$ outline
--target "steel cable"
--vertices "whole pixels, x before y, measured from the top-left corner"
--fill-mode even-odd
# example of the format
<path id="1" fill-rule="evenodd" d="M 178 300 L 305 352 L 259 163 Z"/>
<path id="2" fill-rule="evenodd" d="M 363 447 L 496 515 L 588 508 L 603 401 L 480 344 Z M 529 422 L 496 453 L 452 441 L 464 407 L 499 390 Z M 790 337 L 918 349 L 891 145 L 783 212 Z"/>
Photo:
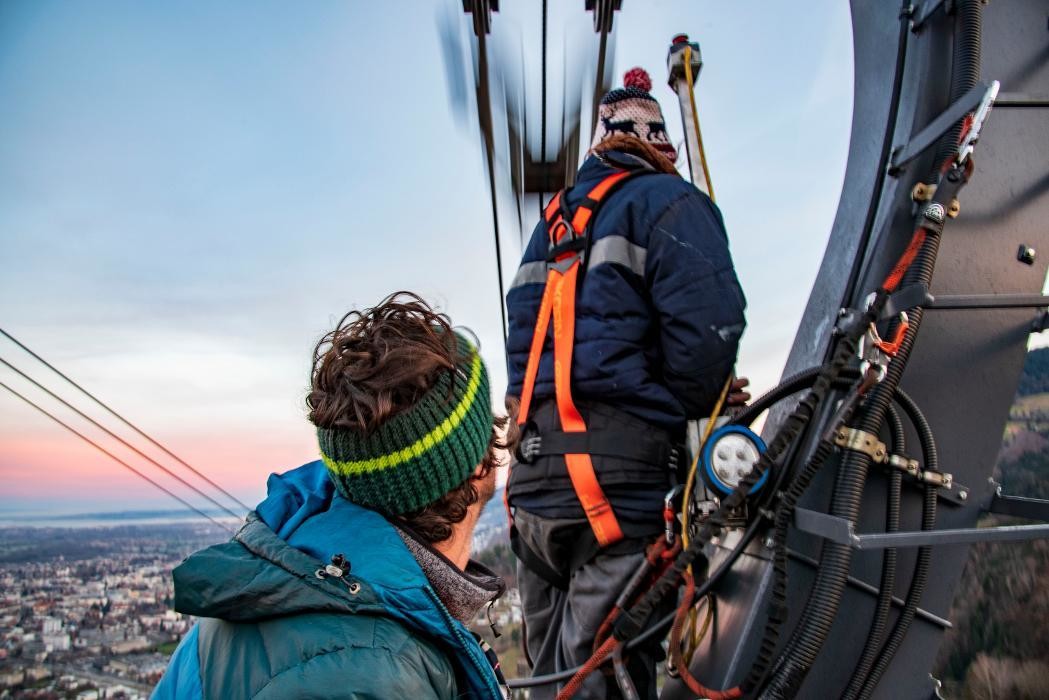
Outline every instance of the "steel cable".
<path id="1" fill-rule="evenodd" d="M 246 505 L 201 472 L 179 457 L 163 445 L 83 387 L 3 329 L 0 327 L 0 333 L 28 354 L 60 377 L 98 405 L 119 420 L 168 456 L 193 473 L 246 511 L 251 511 L 250 507 Z"/>
<path id="2" fill-rule="evenodd" d="M 26 397 L 4 383 L 0 382 L 0 386 L 61 426 L 83 440 L 139 477 L 178 501 L 187 508 L 210 521 L 217 526 L 227 530 L 230 534 L 234 534 L 233 530 L 210 516 L 124 461 L 114 455 L 94 441 L 76 430 Z"/>

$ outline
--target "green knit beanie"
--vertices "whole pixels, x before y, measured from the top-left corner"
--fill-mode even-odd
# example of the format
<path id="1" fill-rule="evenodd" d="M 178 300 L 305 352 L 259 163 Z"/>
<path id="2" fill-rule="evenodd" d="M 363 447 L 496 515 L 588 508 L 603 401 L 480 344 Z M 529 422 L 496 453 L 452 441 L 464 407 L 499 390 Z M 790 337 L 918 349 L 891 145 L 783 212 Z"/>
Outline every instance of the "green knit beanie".
<path id="1" fill-rule="evenodd" d="M 489 445 L 493 424 L 488 374 L 477 348 L 456 332 L 458 355 L 455 371 L 442 372 L 436 382 L 414 406 L 386 422 L 370 435 L 342 428 L 318 428 L 318 438 L 323 460 L 337 489 L 349 501 L 389 514 L 400 514 L 418 510 L 436 501 L 466 480 L 480 463 Z"/>

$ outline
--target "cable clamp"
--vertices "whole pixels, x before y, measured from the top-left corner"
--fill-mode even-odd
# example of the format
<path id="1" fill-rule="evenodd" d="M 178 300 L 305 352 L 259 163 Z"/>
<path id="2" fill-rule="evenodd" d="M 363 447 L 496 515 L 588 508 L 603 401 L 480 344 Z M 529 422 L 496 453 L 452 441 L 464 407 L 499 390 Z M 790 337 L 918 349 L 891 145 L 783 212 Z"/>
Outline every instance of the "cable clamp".
<path id="1" fill-rule="evenodd" d="M 932 201 L 937 189 L 937 184 L 927 184 L 918 182 L 913 188 L 911 194 L 913 201 L 919 203 Z M 946 216 L 953 219 L 957 217 L 960 213 L 960 205 L 959 201 L 955 196 L 946 208 Z"/>
<path id="2" fill-rule="evenodd" d="M 928 484 L 945 489 L 953 489 L 953 475 L 949 473 L 920 469 L 918 461 L 903 455 L 892 454 L 887 456 L 884 462 L 890 467 L 906 473 L 920 483 Z"/>
<path id="3" fill-rule="evenodd" d="M 917 476 L 918 481 L 935 486 L 947 489 L 953 488 L 953 474 L 935 471 L 923 470 Z"/>
<path id="4" fill-rule="evenodd" d="M 880 463 L 886 461 L 887 450 L 885 444 L 879 440 L 877 435 L 855 428 L 842 427 L 837 431 L 834 441 L 836 445 L 844 449 L 859 452 L 867 455 L 874 461 Z"/>
<path id="5" fill-rule="evenodd" d="M 913 477 L 919 478 L 920 473 L 919 464 L 917 460 L 909 458 L 905 455 L 891 454 L 886 458 L 886 464 L 893 468 L 901 471 Z"/>

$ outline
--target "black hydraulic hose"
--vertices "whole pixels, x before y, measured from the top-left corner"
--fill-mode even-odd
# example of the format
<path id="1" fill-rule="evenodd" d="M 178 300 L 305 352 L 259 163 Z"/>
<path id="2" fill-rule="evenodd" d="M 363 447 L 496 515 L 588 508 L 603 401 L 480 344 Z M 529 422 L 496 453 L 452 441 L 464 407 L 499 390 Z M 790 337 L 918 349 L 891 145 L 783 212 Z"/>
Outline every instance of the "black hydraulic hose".
<path id="1" fill-rule="evenodd" d="M 852 677 L 842 697 L 846 700 L 855 700 L 879 654 L 885 635 L 895 589 L 897 562 L 897 552 L 895 548 L 889 548 L 884 551 L 879 588 L 872 624 L 859 661 L 853 672 Z M 889 476 L 886 515 L 886 532 L 895 532 L 899 529 L 902 474 L 898 469 L 892 469 Z M 906 450 L 904 426 L 898 412 L 893 405 L 889 405 L 887 415 L 892 441 L 892 454 L 905 454 Z"/>
<path id="2" fill-rule="evenodd" d="M 763 412 L 785 398 L 804 389 L 811 387 L 820 370 L 818 366 L 796 374 L 784 380 L 778 385 L 753 401 L 730 420 L 731 423 L 741 425 L 750 425 Z"/>
<path id="3" fill-rule="evenodd" d="M 914 572 L 902 611 L 891 634 L 863 685 L 859 698 L 869 698 L 901 644 L 912 622 L 926 585 L 931 562 L 932 548 L 927 546 L 918 549 Z M 928 471 L 939 471 L 938 453 L 933 432 L 926 418 L 912 398 L 903 391 L 897 391 L 896 400 L 908 416 L 917 433 L 921 447 L 923 468 Z M 935 525 L 937 502 L 936 487 L 927 484 L 924 490 L 921 530 L 932 530 Z"/>
<path id="4" fill-rule="evenodd" d="M 852 552 L 848 545 L 824 542 L 817 579 L 799 624 L 765 693 L 769 698 L 786 698 L 795 696 L 823 644 L 836 616 L 848 577 Z M 974 85 L 979 76 L 980 0 L 967 0 L 959 6 L 958 31 L 955 38 L 955 63 L 953 67 L 950 98 L 952 102 Z M 860 429 L 872 433 L 878 432 L 903 373 L 921 323 L 923 312 L 920 306 L 911 312 L 911 322 L 895 359 L 890 364 L 885 378 L 875 387 L 863 408 L 859 422 Z M 867 454 L 850 451 L 840 465 L 830 511 L 832 515 L 855 522 L 871 461 Z M 903 277 L 903 288 L 916 284 L 930 285 L 940 242 L 939 233 L 929 232 L 916 258 Z M 924 589 L 929 557 L 919 552 L 915 573 L 908 596 L 919 598 Z M 875 664 L 875 671 L 863 687 L 868 694 L 877 680 L 892 658 L 886 656 L 887 646 Z M 930 508 L 923 510 L 923 526 L 935 518 L 935 491 Z M 889 641 L 896 639 L 902 622 L 909 623 L 902 614 Z M 938 158 L 937 170 L 946 158 Z M 952 146 L 957 147 L 956 133 Z M 894 322 L 889 336 L 896 330 Z"/>
<path id="5" fill-rule="evenodd" d="M 757 399 L 730 421 L 734 424 L 749 425 L 762 413 L 776 403 L 802 390 L 811 388 L 824 368 L 816 367 L 799 373 L 783 381 L 779 385 Z M 710 592 L 741 555 L 765 524 L 762 518 L 758 517 L 753 520 L 737 543 L 705 581 L 696 587 L 696 597 L 701 598 Z M 507 682 L 511 689 L 542 686 L 569 680 L 582 666 L 524 679 L 514 679 Z M 675 613 L 671 613 L 631 639 L 626 644 L 627 650 L 633 649 L 658 635 L 664 635 L 672 624 Z M 859 374 L 854 368 L 842 367 L 838 373 L 839 378 L 832 382 L 833 387 L 839 389 L 848 388 L 850 379 L 856 378 Z M 780 470 L 775 475 L 776 481 L 774 486 L 765 490 L 764 500 L 771 500 L 778 491 L 785 477 L 784 471 Z"/>
<path id="6" fill-rule="evenodd" d="M 950 99 L 952 103 L 979 83 L 980 71 L 982 24 L 981 0 L 960 0 L 956 4 L 955 27 L 955 35 L 953 47 Z M 956 153 L 964 122 L 959 121 L 941 138 L 937 148 L 936 158 L 932 166 L 930 181 L 934 182 L 944 162 Z"/>
<path id="7" fill-rule="evenodd" d="M 836 617 L 850 570 L 852 549 L 847 545 L 824 541 L 820 559 L 821 565 L 801 619 L 763 695 L 769 698 L 793 698 L 819 653 Z M 878 433 L 909 357 L 922 317 L 921 308 L 911 311 L 911 323 L 897 355 L 889 365 L 885 378 L 870 392 L 859 416 L 859 429 L 874 434 Z M 872 459 L 863 452 L 848 451 L 840 463 L 830 511 L 832 515 L 855 523 Z M 939 234 L 930 233 L 917 257 L 905 276 L 904 286 L 915 283 L 929 285 L 939 245 Z"/>
<path id="8" fill-rule="evenodd" d="M 902 611 L 891 634 L 863 686 L 858 698 L 864 700 L 870 697 L 901 644 L 911 624 L 927 583 L 931 563 L 932 547 L 926 546 L 918 549 L 915 570 Z M 923 495 L 923 505 L 921 529 L 924 531 L 933 530 L 935 523 L 937 500 L 937 487 L 926 484 Z"/>
<path id="9" fill-rule="evenodd" d="M 812 387 L 822 368 L 816 367 L 801 372 L 786 379 L 777 386 L 753 401 L 750 405 L 731 420 L 733 424 L 748 425 L 762 413 L 776 403 L 798 392 Z M 757 516 L 747 527 L 740 539 L 704 582 L 697 586 L 695 597 L 700 598 L 709 593 L 734 564 L 765 525 L 765 521 Z M 513 689 L 535 687 L 569 680 L 582 667 L 575 667 L 564 671 L 508 681 L 508 685 Z M 664 635 L 670 627 L 675 613 L 671 613 L 626 643 L 626 650 L 631 650 L 655 637 Z M 920 438 L 924 433 L 931 438 L 931 430 L 912 399 L 900 390 L 897 395 L 905 411 L 918 431 Z M 859 375 L 855 368 L 843 367 L 831 387 L 840 390 L 848 388 Z M 765 498 L 770 499 L 777 493 L 786 475 L 781 469 L 775 476 L 776 481 L 772 488 L 767 488 Z M 925 444 L 923 439 L 923 454 Z"/>
<path id="10" fill-rule="evenodd" d="M 822 368 L 811 390 L 784 422 L 751 473 L 744 477 L 739 486 L 722 500 L 720 507 L 704 521 L 697 536 L 635 606 L 616 622 L 613 634 L 619 640 L 631 639 L 637 636 L 645 625 L 655 607 L 678 583 L 683 572 L 702 552 L 704 546 L 724 529 L 729 512 L 741 506 L 756 482 L 792 445 L 797 437 L 807 424 L 833 382 L 856 351 L 856 338 L 849 335 L 840 339 L 833 360 Z"/>
<path id="11" fill-rule="evenodd" d="M 786 543 L 788 528 L 792 521 L 795 506 L 834 448 L 829 432 L 825 430 L 815 450 L 803 467 L 792 479 L 789 487 L 782 496 L 775 511 L 773 534 L 773 580 L 769 595 L 768 614 L 757 657 L 741 686 L 743 692 L 749 694 L 762 686 L 769 671 L 779 639 L 781 626 L 787 620 L 787 550 Z M 831 367 L 832 380 L 826 383 L 821 396 L 847 371 L 845 367 L 856 345 L 847 337 L 839 341 Z M 847 404 L 838 409 L 841 421 L 847 421 L 857 393 L 846 398 Z M 828 370 L 822 367 L 814 383 L 810 396 L 816 393 L 819 380 Z M 781 469 L 780 480 L 784 478 L 786 469 Z"/>
<path id="12" fill-rule="evenodd" d="M 978 83 L 980 75 L 982 24 L 982 6 L 980 0 L 960 0 L 956 6 L 955 30 L 950 97 L 951 102 L 958 99 Z M 909 628 L 927 583 L 932 554 L 932 547 L 920 547 L 917 552 L 914 572 L 903 609 L 891 634 L 863 686 L 859 698 L 869 698 L 902 642 Z M 932 430 L 918 406 L 905 394 L 901 394 L 899 400 L 917 430 L 923 453 L 923 468 L 928 471 L 939 472 L 938 455 Z M 938 173 L 944 162 L 956 152 L 963 124 L 959 122 L 941 139 L 933 165 L 934 173 Z M 927 484 L 924 490 L 921 530 L 931 530 L 935 525 L 937 502 L 936 487 Z M 931 277 L 931 272 L 923 283 L 928 284 Z M 918 309 L 918 323 L 921 318 L 921 309 Z M 932 243 L 938 247 L 938 237 Z"/>

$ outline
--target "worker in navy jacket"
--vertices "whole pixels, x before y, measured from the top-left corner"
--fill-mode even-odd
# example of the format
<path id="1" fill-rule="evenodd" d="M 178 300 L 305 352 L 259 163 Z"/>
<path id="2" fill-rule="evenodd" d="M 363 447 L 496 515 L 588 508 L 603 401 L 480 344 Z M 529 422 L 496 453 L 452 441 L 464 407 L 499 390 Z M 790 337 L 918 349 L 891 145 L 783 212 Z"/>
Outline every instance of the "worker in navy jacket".
<path id="1" fill-rule="evenodd" d="M 634 173 L 602 202 L 592 222 L 575 299 L 574 349 L 571 362 L 571 394 L 591 433 L 611 437 L 603 454 L 591 454 L 594 471 L 623 531 L 624 539 L 598 551 L 561 454 L 528 457 L 520 449 L 508 483 L 508 501 L 513 510 L 521 592 L 527 629 L 527 648 L 536 675 L 581 665 L 591 654 L 594 634 L 644 555 L 644 548 L 662 529 L 662 501 L 685 465 L 680 450 L 668 450 L 684 442 L 687 420 L 709 416 L 733 370 L 744 320 L 745 299 L 736 277 L 721 213 L 711 200 L 678 174 L 658 103 L 647 93 L 652 85 L 642 70 L 628 72 L 625 89 L 612 90 L 602 101 L 594 147 L 578 173 L 575 185 L 563 194 L 562 211 L 574 212 L 592 188 L 610 175 L 623 170 Z M 550 243 L 545 219 L 535 229 L 507 295 L 509 402 L 521 396 L 536 322 L 547 279 Z M 548 336 L 538 365 L 527 423 L 522 426 L 522 447 L 533 437 L 551 434 L 561 429 L 554 387 L 553 339 Z M 655 697 L 654 665 L 661 652 L 656 648 L 632 654 L 629 668 L 641 697 Z M 642 460 L 612 454 L 618 444 L 664 444 L 669 449 Z M 591 676 L 579 697 L 612 697 L 619 689 L 603 673 Z M 731 403 L 744 403 L 743 380 L 735 383 Z M 532 697 L 553 697 L 557 686 L 539 687 Z"/>

